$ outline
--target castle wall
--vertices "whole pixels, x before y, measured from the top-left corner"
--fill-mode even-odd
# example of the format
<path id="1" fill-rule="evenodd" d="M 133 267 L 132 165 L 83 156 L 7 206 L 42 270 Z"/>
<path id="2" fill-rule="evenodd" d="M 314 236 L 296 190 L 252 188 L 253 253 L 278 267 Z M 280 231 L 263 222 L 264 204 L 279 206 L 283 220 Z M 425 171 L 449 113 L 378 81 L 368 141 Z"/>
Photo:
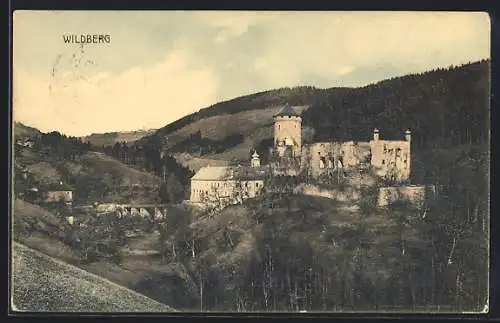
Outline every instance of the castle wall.
<path id="1" fill-rule="evenodd" d="M 274 130 L 274 146 L 278 146 L 278 142 L 285 142 L 286 145 L 293 145 L 294 156 L 299 156 L 301 152 L 302 141 L 301 134 L 301 117 L 287 116 L 283 117 L 275 117 Z"/>
<path id="2" fill-rule="evenodd" d="M 369 163 L 370 147 L 368 143 L 363 142 L 357 143 L 353 141 L 349 141 L 347 142 L 321 142 L 305 146 L 303 150 L 303 159 L 302 166 L 309 168 L 309 174 L 314 178 L 318 177 L 330 170 L 332 171 L 339 167 L 347 168 L 365 163 Z"/>
<path id="3" fill-rule="evenodd" d="M 370 140 L 371 154 L 371 163 L 377 175 L 391 180 L 400 181 L 410 180 L 411 158 L 410 141 L 382 140 Z"/>
<path id="4" fill-rule="evenodd" d="M 45 194 L 45 202 L 49 203 L 56 202 L 64 201 L 65 202 L 72 202 L 73 198 L 73 192 L 71 191 L 47 191 Z"/>
<path id="5" fill-rule="evenodd" d="M 421 207 L 424 205 L 426 199 L 432 198 L 435 193 L 435 187 L 432 185 L 421 185 L 423 186 L 409 185 L 411 186 L 391 187 L 381 187 L 379 191 L 378 202 L 378 207 L 383 207 L 387 206 L 392 203 L 399 200 L 406 200 L 413 204 L 414 206 Z"/>

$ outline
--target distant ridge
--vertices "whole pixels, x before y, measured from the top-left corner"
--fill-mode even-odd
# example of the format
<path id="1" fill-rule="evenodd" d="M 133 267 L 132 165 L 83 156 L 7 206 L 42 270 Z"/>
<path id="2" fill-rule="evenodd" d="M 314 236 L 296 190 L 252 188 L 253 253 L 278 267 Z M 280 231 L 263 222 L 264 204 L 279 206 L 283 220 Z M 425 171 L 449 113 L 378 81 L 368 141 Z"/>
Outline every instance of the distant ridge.
<path id="1" fill-rule="evenodd" d="M 11 303 L 13 310 L 27 312 L 170 312 L 175 311 L 170 307 L 103 278 L 29 248 L 14 241 L 12 248 Z"/>
<path id="2" fill-rule="evenodd" d="M 123 131 L 100 133 L 93 133 L 89 135 L 80 137 L 83 142 L 89 142 L 95 146 L 108 146 L 113 145 L 118 142 L 123 142 L 130 143 L 140 139 L 156 132 L 156 129 L 139 129 L 141 130 L 127 131 Z"/>
<path id="3" fill-rule="evenodd" d="M 477 143 L 487 139 L 489 126 L 490 60 L 482 60 L 458 66 L 450 66 L 388 79 L 358 88 L 335 88 L 321 89 L 310 86 L 278 89 L 247 95 L 218 103 L 170 123 L 135 142 L 144 146 L 156 146 L 161 145 L 185 166 L 196 169 L 205 162 L 226 161 L 247 162 L 251 150 L 256 149 L 265 161 L 265 154 L 273 141 L 273 117 L 285 105 L 310 107 L 301 111 L 304 142 L 370 140 L 374 128 L 378 127 L 385 138 L 399 138 L 403 129 L 411 129 L 414 137 L 413 146 L 419 149 L 435 148 Z M 229 141 L 233 138 L 240 138 L 222 149 L 214 148 L 217 143 Z M 180 156 L 181 152 L 189 155 Z"/>

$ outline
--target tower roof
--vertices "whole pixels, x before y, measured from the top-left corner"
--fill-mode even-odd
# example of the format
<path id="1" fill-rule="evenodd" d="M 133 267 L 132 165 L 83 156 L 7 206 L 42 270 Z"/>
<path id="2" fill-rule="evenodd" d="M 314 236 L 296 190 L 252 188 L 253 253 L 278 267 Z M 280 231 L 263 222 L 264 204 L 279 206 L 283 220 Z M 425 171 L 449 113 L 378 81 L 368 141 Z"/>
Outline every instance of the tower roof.
<path id="1" fill-rule="evenodd" d="M 253 154 L 252 155 L 253 158 L 258 158 L 259 156 L 256 150 L 255 150 Z"/>
<path id="2" fill-rule="evenodd" d="M 300 114 L 293 109 L 287 102 L 283 107 L 275 116 L 275 117 L 280 116 L 293 116 L 300 117 Z"/>

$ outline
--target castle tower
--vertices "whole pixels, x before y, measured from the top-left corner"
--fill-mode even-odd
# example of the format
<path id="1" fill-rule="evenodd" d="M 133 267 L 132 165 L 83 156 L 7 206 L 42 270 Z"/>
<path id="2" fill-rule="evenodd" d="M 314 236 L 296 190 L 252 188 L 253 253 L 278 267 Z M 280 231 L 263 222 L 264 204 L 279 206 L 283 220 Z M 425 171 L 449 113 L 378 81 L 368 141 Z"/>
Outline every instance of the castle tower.
<path id="1" fill-rule="evenodd" d="M 302 120 L 299 113 L 296 112 L 290 105 L 286 104 L 280 111 L 279 113 L 274 116 L 274 145 L 275 149 L 280 143 L 283 143 L 286 147 L 291 149 L 293 156 L 300 156 L 301 152 L 301 146 L 302 142 L 301 135 L 301 122 Z"/>
<path id="2" fill-rule="evenodd" d="M 258 151 L 254 151 L 254 153 L 252 155 L 251 163 L 251 167 L 260 167 L 260 158 L 257 152 Z"/>

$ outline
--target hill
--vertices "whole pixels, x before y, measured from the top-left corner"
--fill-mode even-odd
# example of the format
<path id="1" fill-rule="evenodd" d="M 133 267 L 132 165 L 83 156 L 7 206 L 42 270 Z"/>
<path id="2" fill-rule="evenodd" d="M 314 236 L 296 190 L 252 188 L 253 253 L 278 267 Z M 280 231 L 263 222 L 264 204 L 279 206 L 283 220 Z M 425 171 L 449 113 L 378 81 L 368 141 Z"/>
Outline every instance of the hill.
<path id="1" fill-rule="evenodd" d="M 196 171 L 205 161 L 210 162 L 215 160 L 247 162 L 250 150 L 255 148 L 265 154 L 273 138 L 272 115 L 285 103 L 311 107 L 302 111 L 304 141 L 349 140 L 370 140 L 374 128 L 379 128 L 383 138 L 400 138 L 402 129 L 410 128 L 415 139 L 413 143 L 417 149 L 447 147 L 463 144 L 472 144 L 487 140 L 489 135 L 489 112 L 490 60 L 484 60 L 460 66 L 434 70 L 423 73 L 394 78 L 359 88 L 341 88 L 319 89 L 312 87 L 285 88 L 258 93 L 215 104 L 178 120 L 137 141 L 141 145 L 156 145 L 160 142 L 184 165 Z M 239 135 L 240 139 L 220 149 L 220 142 Z"/>
<path id="2" fill-rule="evenodd" d="M 488 206 L 484 194 L 476 191 L 475 198 L 481 199 L 480 205 L 464 204 L 464 196 L 444 190 L 436 201 L 430 201 L 426 209 L 416 209 L 404 203 L 391 205 L 387 210 L 374 208 L 374 190 L 358 188 L 347 182 L 341 185 L 330 184 L 328 189 L 333 191 L 332 198 L 297 193 L 281 194 L 268 193 L 239 205 L 227 207 L 219 213 L 202 212 L 192 223 L 182 214 L 170 213 L 162 245 L 162 254 L 170 261 L 184 266 L 184 270 L 177 273 L 185 283 L 179 289 L 188 291 L 197 301 L 192 307 L 201 307 L 214 311 L 333 311 L 445 312 L 482 311 L 487 299 Z M 454 179 L 457 173 L 467 173 L 460 181 L 471 180 L 470 176 L 481 175 L 467 158 L 461 158 L 452 169 Z M 173 285 L 172 276 L 158 275 L 152 277 L 150 285 Z M 188 307 L 177 299 L 176 307 Z M 466 195 L 476 190 L 472 188 Z"/>
<path id="3" fill-rule="evenodd" d="M 68 264 L 55 259 L 15 242 L 12 246 L 12 306 L 14 310 L 33 312 L 169 312 L 174 311 L 168 306 L 160 303 L 109 281 Z"/>
<path id="4" fill-rule="evenodd" d="M 99 133 L 94 133 L 87 136 L 81 137 L 82 141 L 91 143 L 94 146 L 100 147 L 101 146 L 111 146 L 118 142 L 120 143 L 125 142 L 130 143 L 140 139 L 155 132 L 157 129 L 150 129 L 146 130 L 126 131 L 117 132 Z"/>
<path id="5" fill-rule="evenodd" d="M 14 136 L 14 137 L 19 139 L 24 138 L 35 138 L 41 135 L 42 133 L 38 129 L 31 127 L 25 125 L 19 122 L 14 122 L 13 128 Z"/>
<path id="6" fill-rule="evenodd" d="M 89 203 L 96 201 L 103 202 L 149 203 L 155 201 L 158 196 L 158 191 L 161 181 L 159 177 L 147 172 L 142 171 L 124 164 L 116 159 L 97 151 L 93 151 L 91 145 L 82 142 L 77 138 L 71 137 L 67 138 L 60 134 L 55 132 L 47 134 L 42 133 L 33 128 L 28 128 L 18 123 L 14 130 L 15 138 L 20 138 L 24 134 L 36 134 L 34 147 L 23 147 L 16 145 L 14 153 L 15 191 L 19 193 L 30 187 L 58 185 L 60 181 L 74 188 L 76 202 Z"/>
<path id="7" fill-rule="evenodd" d="M 167 219 L 159 221 L 152 227 L 128 218 L 98 217 L 89 230 L 68 230 L 59 220 L 39 207 L 19 201 L 15 204 L 14 217 L 22 219 L 15 232 L 27 232 L 18 239 L 24 243 L 52 255 L 73 259 L 84 268 L 178 309 L 222 311 L 344 311 L 348 310 L 440 312 L 482 311 L 487 296 L 488 234 L 488 154 L 473 146 L 447 150 L 437 150 L 420 157 L 435 166 L 421 169 L 421 175 L 448 185 L 450 189 L 441 191 L 438 199 L 423 210 L 417 210 L 403 204 L 384 210 L 373 208 L 375 190 L 356 187 L 356 182 L 377 184 L 368 178 L 357 178 L 354 172 L 340 184 L 323 184 L 335 199 L 295 192 L 289 195 L 269 192 L 259 198 L 215 212 L 177 208 L 169 209 Z M 64 243 L 64 239 L 75 240 L 73 236 L 66 237 L 60 232 L 74 232 L 82 239 L 86 231 L 92 235 L 86 241 L 97 243 L 108 242 L 121 245 L 117 262 L 101 255 L 81 264 L 81 244 Z M 120 233 L 110 233 L 107 228 L 122 231 L 124 226 L 134 228 L 136 236 L 121 242 Z M 38 240 L 31 238 L 40 231 Z"/>

